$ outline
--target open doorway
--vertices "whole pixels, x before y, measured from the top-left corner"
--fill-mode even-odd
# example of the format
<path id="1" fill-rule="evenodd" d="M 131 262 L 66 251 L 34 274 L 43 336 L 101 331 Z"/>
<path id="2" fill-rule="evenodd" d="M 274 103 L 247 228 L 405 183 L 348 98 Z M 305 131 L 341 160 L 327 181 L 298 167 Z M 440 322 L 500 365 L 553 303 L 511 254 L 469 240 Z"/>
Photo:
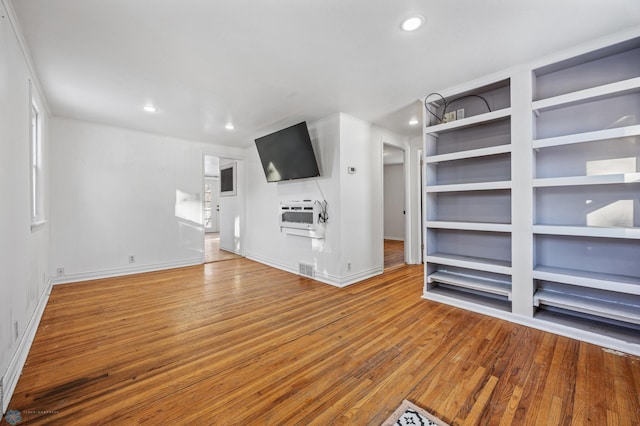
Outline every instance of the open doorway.
<path id="1" fill-rule="evenodd" d="M 204 238 L 204 262 L 207 263 L 242 257 L 239 255 L 220 249 L 220 161 L 219 157 L 208 155 L 204 155 L 204 192 L 203 215 L 205 237 Z"/>
<path id="2" fill-rule="evenodd" d="M 405 165 L 405 150 L 391 145 L 383 144 L 383 201 L 384 207 L 383 211 L 384 259 L 384 269 L 391 268 L 404 265 L 406 260 L 406 208 Z"/>

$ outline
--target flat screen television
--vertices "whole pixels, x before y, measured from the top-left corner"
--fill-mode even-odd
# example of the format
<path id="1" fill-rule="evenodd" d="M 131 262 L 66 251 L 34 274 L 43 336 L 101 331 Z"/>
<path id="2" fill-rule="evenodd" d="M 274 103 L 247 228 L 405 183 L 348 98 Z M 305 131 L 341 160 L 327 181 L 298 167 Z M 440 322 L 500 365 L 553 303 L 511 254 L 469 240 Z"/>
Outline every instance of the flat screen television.
<path id="1" fill-rule="evenodd" d="M 319 170 L 306 123 L 302 122 L 268 135 L 255 139 L 257 149 L 263 168 L 268 183 L 320 176 Z"/>

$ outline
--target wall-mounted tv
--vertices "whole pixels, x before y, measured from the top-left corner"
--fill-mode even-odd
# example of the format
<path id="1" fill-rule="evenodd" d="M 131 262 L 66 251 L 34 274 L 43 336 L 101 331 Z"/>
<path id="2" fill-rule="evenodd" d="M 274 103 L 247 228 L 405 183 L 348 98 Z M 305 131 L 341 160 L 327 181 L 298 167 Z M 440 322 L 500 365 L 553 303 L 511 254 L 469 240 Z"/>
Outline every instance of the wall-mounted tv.
<path id="1" fill-rule="evenodd" d="M 265 175 L 268 182 L 275 182 L 321 176 L 319 170 L 306 123 L 302 122 L 268 135 L 255 139 L 255 142 Z"/>

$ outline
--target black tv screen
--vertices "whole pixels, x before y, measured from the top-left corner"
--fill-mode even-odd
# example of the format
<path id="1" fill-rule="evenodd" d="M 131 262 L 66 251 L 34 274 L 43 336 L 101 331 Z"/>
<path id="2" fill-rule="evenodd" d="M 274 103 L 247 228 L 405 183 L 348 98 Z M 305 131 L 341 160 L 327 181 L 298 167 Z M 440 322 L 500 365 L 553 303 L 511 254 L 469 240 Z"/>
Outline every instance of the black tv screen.
<path id="1" fill-rule="evenodd" d="M 312 177 L 316 177 L 320 175 L 316 159 L 311 142 L 306 122 L 302 122 L 274 133 L 255 139 L 255 142 L 267 181 L 274 182 Z"/>

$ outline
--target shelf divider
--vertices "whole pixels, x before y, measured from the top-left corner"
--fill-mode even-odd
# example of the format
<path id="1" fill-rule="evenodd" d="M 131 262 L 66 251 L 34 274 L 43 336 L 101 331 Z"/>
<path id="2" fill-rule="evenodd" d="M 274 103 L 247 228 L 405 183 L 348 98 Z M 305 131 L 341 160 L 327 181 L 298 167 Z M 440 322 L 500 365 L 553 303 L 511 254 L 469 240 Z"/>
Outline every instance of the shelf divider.
<path id="1" fill-rule="evenodd" d="M 634 277 L 592 272 L 539 265 L 534 268 L 533 274 L 533 278 L 539 280 L 555 282 L 583 287 L 605 290 L 636 295 L 640 295 L 640 278 Z"/>
<path id="2" fill-rule="evenodd" d="M 624 127 L 581 133 L 549 138 L 534 140 L 531 146 L 536 149 L 589 142 L 628 137 L 640 136 L 640 125 L 633 125 Z"/>
<path id="3" fill-rule="evenodd" d="M 462 274 L 454 273 L 447 271 L 438 271 L 431 274 L 427 277 L 427 283 L 438 282 L 455 286 L 481 291 L 506 297 L 511 301 L 511 283 L 507 281 L 493 280 Z"/>
<path id="4" fill-rule="evenodd" d="M 533 187 L 546 187 L 569 186 L 595 185 L 612 184 L 640 183 L 640 173 L 623 173 L 619 174 L 602 175 L 584 176 L 573 176 L 567 177 L 547 178 L 533 179 Z"/>
<path id="5" fill-rule="evenodd" d="M 429 126 L 427 126 L 425 132 L 432 135 L 436 136 L 440 133 L 451 131 L 488 123 L 510 117 L 511 113 L 511 107 L 502 109 L 457 120 L 445 123 Z"/>
<path id="6" fill-rule="evenodd" d="M 478 231 L 497 232 L 510 233 L 512 228 L 511 224 L 496 223 L 474 222 L 448 221 L 427 221 L 425 225 L 429 228 L 463 230 Z"/>
<path id="7" fill-rule="evenodd" d="M 511 189 L 511 181 L 493 181 L 491 182 L 479 182 L 458 184 L 436 185 L 431 185 L 426 187 L 426 193 L 447 192 L 474 191 L 485 190 Z"/>
<path id="8" fill-rule="evenodd" d="M 629 296 L 627 295 L 624 301 L 618 300 L 606 300 L 593 297 L 587 294 L 572 294 L 555 291 L 546 290 L 537 290 L 534 296 L 534 302 L 536 306 L 546 305 L 597 316 L 635 324 L 640 324 L 640 297 Z"/>
<path id="9" fill-rule="evenodd" d="M 470 269 L 474 269 L 487 272 L 491 272 L 509 275 L 511 274 L 511 266 L 510 262 L 474 257 L 449 254 L 439 253 L 435 253 L 426 256 L 426 262 L 435 263 L 444 265 L 460 267 Z"/>
<path id="10" fill-rule="evenodd" d="M 533 233 L 536 234 L 552 235 L 571 236 L 625 239 L 640 239 L 640 228 L 606 227 L 578 226 L 550 225 L 533 225 Z"/>
<path id="11" fill-rule="evenodd" d="M 553 97 L 532 102 L 532 108 L 534 112 L 540 112 L 551 109 L 569 106 L 583 102 L 615 95 L 622 95 L 640 90 L 640 77 L 633 78 L 595 87 Z"/>

